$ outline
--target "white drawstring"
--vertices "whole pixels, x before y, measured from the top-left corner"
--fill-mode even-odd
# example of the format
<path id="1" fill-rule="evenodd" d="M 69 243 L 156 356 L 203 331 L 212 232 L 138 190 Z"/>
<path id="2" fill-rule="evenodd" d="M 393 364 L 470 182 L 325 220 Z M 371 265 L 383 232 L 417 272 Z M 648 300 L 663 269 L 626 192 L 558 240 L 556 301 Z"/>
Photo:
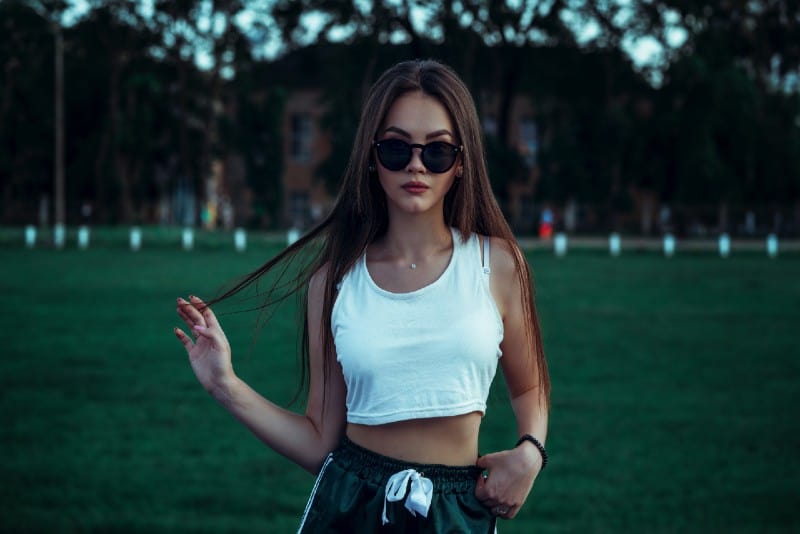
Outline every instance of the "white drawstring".
<path id="1" fill-rule="evenodd" d="M 429 479 L 424 477 L 414 469 L 408 469 L 392 475 L 386 484 L 385 498 L 382 517 L 382 522 L 385 526 L 389 521 L 386 514 L 386 503 L 400 501 L 405 497 L 408 489 L 408 496 L 404 504 L 405 508 L 414 516 L 419 513 L 426 518 L 432 500 L 433 482 Z M 408 488 L 409 479 L 411 481 L 410 488 Z"/>

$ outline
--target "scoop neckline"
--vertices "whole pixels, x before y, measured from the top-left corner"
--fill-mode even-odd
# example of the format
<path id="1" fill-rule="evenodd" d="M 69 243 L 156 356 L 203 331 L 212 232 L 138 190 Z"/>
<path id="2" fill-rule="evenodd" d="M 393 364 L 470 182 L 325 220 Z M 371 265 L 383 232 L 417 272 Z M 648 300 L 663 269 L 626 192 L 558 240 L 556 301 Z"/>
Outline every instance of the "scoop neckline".
<path id="1" fill-rule="evenodd" d="M 456 243 L 456 229 L 452 227 L 450 228 L 452 239 L 452 249 L 448 263 L 445 269 L 437 278 L 430 283 L 410 292 L 395 292 L 384 289 L 377 284 L 369 271 L 366 260 L 366 249 L 362 256 L 361 261 L 361 266 L 369 284 L 377 293 L 390 298 L 400 299 L 417 297 L 431 290 L 441 283 L 449 274 L 452 271 L 458 247 Z"/>

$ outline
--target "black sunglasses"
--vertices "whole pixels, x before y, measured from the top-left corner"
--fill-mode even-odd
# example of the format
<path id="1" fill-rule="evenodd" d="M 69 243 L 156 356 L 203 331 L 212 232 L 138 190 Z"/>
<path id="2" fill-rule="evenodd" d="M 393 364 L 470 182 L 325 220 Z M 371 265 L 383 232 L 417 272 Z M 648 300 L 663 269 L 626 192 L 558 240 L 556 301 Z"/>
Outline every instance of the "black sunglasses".
<path id="1" fill-rule="evenodd" d="M 391 138 L 374 142 L 373 146 L 376 150 L 377 156 L 382 166 L 391 171 L 398 171 L 404 169 L 412 159 L 412 152 L 415 147 L 421 149 L 421 160 L 424 166 L 432 173 L 444 173 L 451 169 L 455 163 L 459 153 L 463 151 L 463 146 L 458 146 L 442 141 L 436 141 L 424 145 L 408 143 L 401 139 Z"/>

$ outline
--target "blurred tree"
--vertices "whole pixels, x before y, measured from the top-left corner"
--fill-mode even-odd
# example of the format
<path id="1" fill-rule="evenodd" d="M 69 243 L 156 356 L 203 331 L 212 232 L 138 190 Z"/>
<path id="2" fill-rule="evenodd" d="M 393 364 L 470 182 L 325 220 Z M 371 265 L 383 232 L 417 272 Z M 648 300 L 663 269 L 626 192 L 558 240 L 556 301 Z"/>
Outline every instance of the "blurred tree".
<path id="1" fill-rule="evenodd" d="M 541 64 L 551 66 L 542 72 L 531 93 L 539 111 L 542 134 L 542 147 L 540 152 L 541 182 L 539 197 L 557 203 L 564 203 L 569 200 L 599 205 L 611 219 L 615 213 L 629 211 L 631 207 L 627 189 L 632 185 L 641 185 L 645 180 L 644 161 L 631 159 L 631 149 L 642 140 L 640 102 L 649 95 L 650 89 L 643 79 L 635 73 L 628 58 L 618 50 L 583 51 L 569 48 L 547 50 L 551 58 L 541 60 Z"/>
<path id="2" fill-rule="evenodd" d="M 674 201 L 695 204 L 788 203 L 798 201 L 800 154 L 796 149 L 800 141 L 798 90 L 800 86 L 800 3 L 781 1 L 704 3 L 664 0 L 664 4 L 677 11 L 690 32 L 684 55 L 676 60 L 666 72 L 665 82 L 661 91 L 659 115 L 663 117 L 674 114 L 677 120 L 663 122 L 665 127 L 663 147 L 673 146 L 668 156 L 673 159 Z"/>
<path id="3" fill-rule="evenodd" d="M 195 0 L 183 0 L 175 1 L 159 0 L 154 3 L 154 10 L 151 20 L 154 29 L 161 37 L 161 42 L 156 44 L 152 51 L 161 61 L 164 68 L 161 79 L 167 83 L 169 100 L 169 118 L 164 137 L 164 151 L 161 155 L 160 168 L 165 178 L 162 182 L 162 194 L 172 194 L 172 218 L 177 224 L 196 225 L 200 209 L 200 199 L 204 196 L 205 180 L 210 172 L 210 164 L 215 146 L 215 103 L 219 102 L 220 58 L 215 56 L 214 32 L 211 28 L 216 22 L 211 14 L 204 10 L 205 6 L 213 10 L 215 6 Z M 212 65 L 211 73 L 200 71 L 195 64 L 200 56 Z M 228 20 L 224 14 L 220 26 L 225 27 Z"/>
<path id="4" fill-rule="evenodd" d="M 494 133 L 487 135 L 488 159 L 494 186 L 501 200 L 511 182 L 529 175 L 512 134 L 513 101 L 519 95 L 531 97 L 540 146 L 538 200 L 562 203 L 573 197 L 613 213 L 630 209 L 629 190 L 649 190 L 663 202 L 701 206 L 752 203 L 787 205 L 800 197 L 800 2 L 783 0 L 692 2 L 685 0 L 575 0 L 529 1 L 377 0 L 369 2 L 206 0 L 155 1 L 151 7 L 129 0 L 90 0 L 81 18 L 65 29 L 66 181 L 72 220 L 83 200 L 93 201 L 99 221 L 153 219 L 153 199 L 169 204 L 176 191 L 200 197 L 213 160 L 241 157 L 244 182 L 262 212 L 279 210 L 282 167 L 280 133 L 284 94 L 296 87 L 321 87 L 321 98 L 329 111 L 322 122 L 334 145 L 330 157 L 316 172 L 334 191 L 351 148 L 362 97 L 377 74 L 396 61 L 411 57 L 437 57 L 456 68 L 471 88 L 483 115 L 490 118 Z M 0 162 L 3 220 L 29 221 L 40 196 L 52 194 L 55 163 L 54 63 L 53 14 L 62 12 L 69 2 L 44 0 L 0 2 Z M 255 50 L 276 34 L 284 36 L 283 55 L 278 61 L 260 61 Z M 638 42 L 655 51 L 648 62 L 630 60 Z"/>
<path id="5" fill-rule="evenodd" d="M 280 160 L 278 143 L 280 100 L 269 99 L 259 111 L 273 118 L 261 122 L 245 104 L 243 115 L 234 118 L 244 126 L 226 126 L 238 135 L 221 140 L 219 128 L 231 101 L 252 99 L 234 81 L 239 68 L 254 71 L 250 43 L 232 21 L 244 8 L 241 2 L 156 2 L 151 13 L 145 13 L 139 3 L 126 0 L 90 1 L 88 11 L 73 26 L 66 29 L 67 131 L 67 182 L 71 220 L 77 220 L 79 207 L 86 201 L 94 207 L 94 220 L 101 222 L 141 222 L 155 219 L 158 204 L 180 208 L 178 200 L 202 196 L 213 159 L 224 159 L 231 150 L 248 155 L 248 172 L 262 173 L 256 181 L 266 211 L 275 210 L 280 198 Z M 0 133 L 0 172 L 3 177 L 3 216 L 19 220 L 20 216 L 9 211 L 36 213 L 32 203 L 43 194 L 51 194 L 53 155 L 53 38 L 46 19 L 23 2 L 7 2 L 0 5 L 1 20 L 11 39 L 0 42 L 0 59 L 5 67 L 0 103 L 3 129 Z M 173 213 L 173 222 L 193 221 L 198 202 L 182 203 L 191 213 Z M 266 129 L 272 142 L 258 153 L 253 141 L 264 137 Z M 248 82 L 249 88 L 264 83 L 264 79 Z M 22 208 L 21 198 L 29 199 Z"/>
<path id="6" fill-rule="evenodd" d="M 800 3 L 795 0 L 728 0 L 724 2 L 700 2 L 685 0 L 660 0 L 657 7 L 675 11 L 690 32 L 685 48 L 704 57 L 715 65 L 722 66 L 733 61 L 747 73 L 761 87 L 800 89 L 800 80 L 797 75 L 800 68 Z"/>
<path id="7" fill-rule="evenodd" d="M 0 183 L 2 187 L 2 217 L 6 219 L 34 223 L 37 216 L 37 204 L 44 195 L 52 199 L 54 156 L 53 61 L 54 47 L 50 23 L 25 2 L 8 1 L 0 3 L 0 31 L 4 35 L 0 42 Z"/>
<path id="8" fill-rule="evenodd" d="M 177 176 L 172 178 L 171 188 L 179 187 L 198 197 L 204 197 L 205 179 L 209 177 L 213 160 L 225 161 L 227 194 L 237 201 L 236 224 L 260 224 L 267 220 L 276 221 L 281 202 L 282 158 L 280 138 L 281 118 L 284 98 L 280 87 L 274 87 L 267 68 L 260 67 L 254 60 L 252 39 L 265 32 L 264 7 L 260 3 L 235 0 L 217 1 L 188 1 L 172 2 L 162 0 L 155 3 L 154 25 L 163 40 L 155 51 L 170 72 L 172 117 L 171 136 L 164 144 L 177 152 Z M 244 215 L 247 202 L 244 186 L 254 195 L 255 210 L 266 215 L 255 221 Z M 246 12 L 251 20 L 249 36 L 244 34 L 236 20 Z M 243 158 L 245 183 L 238 183 L 237 158 Z M 204 67 L 199 71 L 195 64 L 199 61 Z"/>
<path id="9" fill-rule="evenodd" d="M 70 99 L 69 145 L 72 195 L 92 204 L 98 222 L 123 222 L 142 221 L 150 190 L 148 182 L 152 173 L 154 142 L 157 137 L 155 114 L 159 108 L 159 84 L 154 61 L 147 53 L 148 48 L 157 42 L 158 36 L 149 31 L 131 3 L 123 0 L 115 0 L 98 5 L 67 33 L 72 47 L 67 66 L 71 86 Z"/>
<path id="10" fill-rule="evenodd" d="M 243 40 L 237 45 L 244 48 L 237 53 L 237 73 L 235 81 L 228 82 L 226 93 L 226 111 L 220 118 L 220 147 L 226 162 L 226 192 L 235 207 L 235 224 L 242 226 L 270 226 L 275 227 L 279 224 L 283 197 L 282 179 L 283 169 L 283 142 L 281 131 L 286 92 L 285 88 L 273 80 L 271 64 L 254 62 Z M 234 161 L 240 159 L 244 164 L 243 174 L 237 173 Z"/>

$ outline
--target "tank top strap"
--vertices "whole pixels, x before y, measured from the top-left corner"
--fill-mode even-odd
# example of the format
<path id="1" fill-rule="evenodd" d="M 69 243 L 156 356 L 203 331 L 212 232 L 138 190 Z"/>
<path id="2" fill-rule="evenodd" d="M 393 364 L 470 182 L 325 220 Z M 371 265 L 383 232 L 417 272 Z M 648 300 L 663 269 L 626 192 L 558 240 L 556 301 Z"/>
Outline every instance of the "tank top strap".
<path id="1" fill-rule="evenodd" d="M 483 273 L 487 275 L 491 274 L 490 261 L 490 240 L 489 236 L 483 236 L 484 247 L 483 248 L 483 257 L 482 261 Z"/>

